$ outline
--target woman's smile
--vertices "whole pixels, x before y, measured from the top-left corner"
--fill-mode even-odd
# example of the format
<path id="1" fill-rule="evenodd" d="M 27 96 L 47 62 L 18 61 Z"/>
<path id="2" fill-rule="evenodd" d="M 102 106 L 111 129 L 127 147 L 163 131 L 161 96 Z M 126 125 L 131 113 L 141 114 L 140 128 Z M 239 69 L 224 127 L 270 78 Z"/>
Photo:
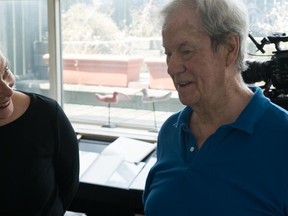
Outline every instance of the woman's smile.
<path id="1" fill-rule="evenodd" d="M 6 108 L 10 105 L 11 100 L 10 99 L 7 101 L 1 102 L 0 105 L 0 109 L 2 110 Z"/>

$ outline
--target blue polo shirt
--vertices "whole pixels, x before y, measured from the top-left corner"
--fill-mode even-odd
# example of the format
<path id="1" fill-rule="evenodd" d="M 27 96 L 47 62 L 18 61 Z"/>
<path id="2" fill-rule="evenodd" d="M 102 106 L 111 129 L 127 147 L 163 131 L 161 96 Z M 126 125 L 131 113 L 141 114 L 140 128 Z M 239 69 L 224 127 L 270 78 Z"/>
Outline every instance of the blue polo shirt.
<path id="1" fill-rule="evenodd" d="M 263 94 L 261 88 L 253 87 L 254 95 L 249 103 L 234 123 L 222 126 L 206 140 L 200 150 L 197 148 L 196 141 L 189 129 L 189 120 L 193 110 L 187 106 L 182 111 L 171 116 L 163 125 L 159 133 L 157 147 L 157 161 L 150 171 L 146 181 L 146 185 L 143 196 L 144 207 L 146 216 L 243 216 L 280 216 L 288 215 L 288 112 L 280 107 L 272 103 Z"/>

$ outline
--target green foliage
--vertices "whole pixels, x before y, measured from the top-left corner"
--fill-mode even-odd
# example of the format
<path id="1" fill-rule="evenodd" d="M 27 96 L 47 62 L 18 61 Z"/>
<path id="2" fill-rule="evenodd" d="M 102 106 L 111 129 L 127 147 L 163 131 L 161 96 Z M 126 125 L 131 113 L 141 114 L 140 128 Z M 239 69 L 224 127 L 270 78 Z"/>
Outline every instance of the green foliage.
<path id="1" fill-rule="evenodd" d="M 137 10 L 132 11 L 132 23 L 129 29 L 128 33 L 132 36 L 151 37 L 156 36 L 160 36 L 161 34 L 161 28 L 159 16 L 159 7 L 157 7 L 153 4 L 150 2 L 142 6 L 144 7 Z"/>
<path id="2" fill-rule="evenodd" d="M 135 38 L 160 37 L 161 31 L 161 27 L 159 21 L 159 9 L 149 1 L 149 3 L 144 4 L 143 7 L 131 11 L 132 20 L 130 25 L 119 28 L 112 18 L 113 8 L 101 8 L 92 4 L 88 5 L 79 3 L 71 6 L 67 11 L 62 13 L 62 26 L 63 48 L 63 53 L 76 54 L 133 54 L 133 50 L 138 48 L 134 46 L 141 46 Z"/>
<path id="3" fill-rule="evenodd" d="M 98 8 L 94 6 L 82 4 L 75 4 L 66 12 L 62 14 L 62 35 L 64 43 L 64 53 L 106 53 L 112 52 L 113 47 L 104 44 L 100 41 L 110 41 L 120 37 L 121 36 L 121 32 L 113 21 L 106 13 L 100 12 Z"/>

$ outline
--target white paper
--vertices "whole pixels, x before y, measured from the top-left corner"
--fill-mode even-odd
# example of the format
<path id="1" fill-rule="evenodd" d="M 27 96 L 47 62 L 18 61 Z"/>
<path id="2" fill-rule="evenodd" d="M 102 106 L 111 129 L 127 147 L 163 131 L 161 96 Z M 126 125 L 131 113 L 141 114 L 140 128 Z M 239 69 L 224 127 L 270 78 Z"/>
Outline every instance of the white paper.
<path id="1" fill-rule="evenodd" d="M 144 190 L 145 185 L 146 181 L 146 179 L 150 170 L 155 163 L 156 161 L 156 157 L 151 157 L 147 162 L 144 168 L 143 169 L 138 175 L 135 179 L 133 183 L 130 188 L 131 189 L 140 190 Z"/>
<path id="2" fill-rule="evenodd" d="M 129 187 L 137 175 L 141 170 L 144 167 L 145 163 L 143 162 L 138 163 L 138 164 L 127 162 L 124 161 L 113 174 L 106 183 L 107 185 L 111 186 L 124 188 L 129 189 Z"/>
<path id="3" fill-rule="evenodd" d="M 83 174 L 97 158 L 99 155 L 100 154 L 95 152 L 79 151 L 79 160 L 80 166 L 79 175 L 80 179 Z"/>
<path id="4" fill-rule="evenodd" d="M 97 159 L 93 162 L 80 179 L 81 182 L 84 182 L 94 184 L 105 184 L 115 171 L 120 165 L 123 161 L 123 157 L 116 155 L 99 155 Z"/>
<path id="5" fill-rule="evenodd" d="M 148 142 L 122 137 L 120 137 L 110 144 L 102 151 L 101 155 L 119 155 L 123 157 L 125 161 L 131 162 L 134 163 L 138 163 L 140 162 L 147 156 L 156 148 L 156 144 L 153 144 Z"/>
<path id="6" fill-rule="evenodd" d="M 143 168 L 145 164 L 142 160 L 147 156 L 156 148 L 156 144 L 151 143 L 123 137 L 120 137 L 107 146 L 101 153 L 89 152 L 80 151 L 80 174 L 79 174 L 81 182 L 111 186 L 119 187 L 128 189 L 134 180 L 137 175 Z"/>

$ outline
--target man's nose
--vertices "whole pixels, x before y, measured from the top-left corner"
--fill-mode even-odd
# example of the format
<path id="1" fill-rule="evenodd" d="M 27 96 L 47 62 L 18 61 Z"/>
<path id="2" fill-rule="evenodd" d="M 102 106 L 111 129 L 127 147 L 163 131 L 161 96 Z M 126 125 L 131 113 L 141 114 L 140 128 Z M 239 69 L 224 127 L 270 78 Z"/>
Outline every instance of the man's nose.
<path id="1" fill-rule="evenodd" d="M 167 65 L 168 69 L 167 70 L 169 75 L 172 76 L 173 76 L 184 71 L 185 71 L 185 67 L 183 63 L 180 58 L 176 55 L 171 55 L 167 61 Z"/>

